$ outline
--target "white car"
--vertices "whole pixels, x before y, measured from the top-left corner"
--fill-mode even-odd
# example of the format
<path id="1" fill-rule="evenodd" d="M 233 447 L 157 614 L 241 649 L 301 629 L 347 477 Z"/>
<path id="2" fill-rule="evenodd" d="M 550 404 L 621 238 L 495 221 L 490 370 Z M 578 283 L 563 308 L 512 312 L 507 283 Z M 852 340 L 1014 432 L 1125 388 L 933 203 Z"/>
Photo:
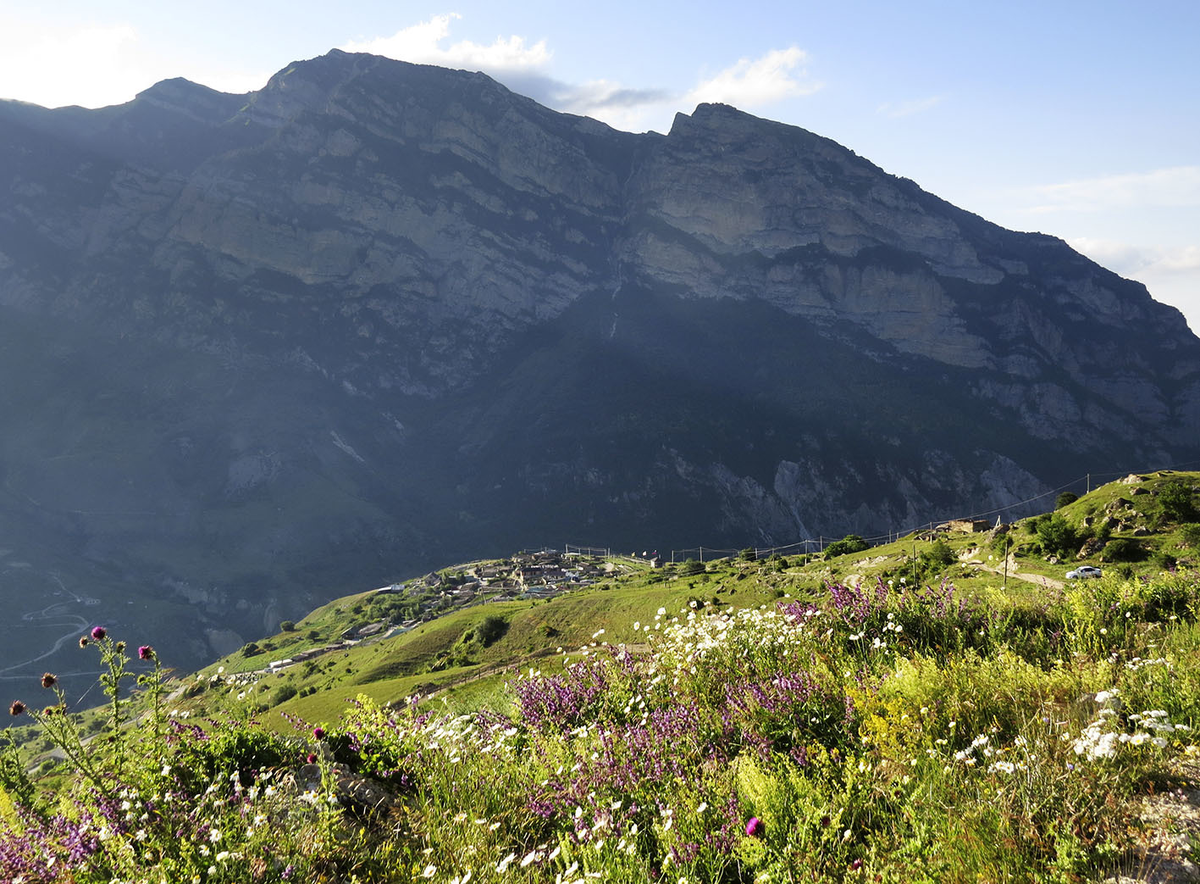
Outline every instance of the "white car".
<path id="1" fill-rule="evenodd" d="M 1103 576 L 1100 568 L 1092 566 L 1082 566 L 1077 569 L 1067 572 L 1066 578 L 1072 580 L 1076 579 L 1099 578 Z"/>

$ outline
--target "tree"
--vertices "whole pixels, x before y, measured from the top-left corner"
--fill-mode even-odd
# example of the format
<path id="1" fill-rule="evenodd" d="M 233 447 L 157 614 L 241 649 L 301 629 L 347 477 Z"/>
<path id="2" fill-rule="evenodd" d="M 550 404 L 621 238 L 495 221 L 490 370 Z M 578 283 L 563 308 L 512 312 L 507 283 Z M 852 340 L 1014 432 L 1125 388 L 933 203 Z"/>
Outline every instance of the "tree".
<path id="1" fill-rule="evenodd" d="M 1055 503 L 1055 509 L 1061 509 L 1079 499 L 1077 494 L 1067 491 L 1065 491 L 1057 496 Z"/>
<path id="2" fill-rule="evenodd" d="M 1065 556 L 1075 552 L 1078 547 L 1078 539 L 1074 528 L 1060 515 L 1056 513 L 1038 521 L 1036 530 L 1044 552 L 1054 555 Z"/>
<path id="3" fill-rule="evenodd" d="M 291 620 L 283 620 L 280 624 L 280 630 L 284 632 L 293 632 L 296 628 L 295 622 Z"/>
<path id="4" fill-rule="evenodd" d="M 1189 522 L 1195 520 L 1196 514 L 1191 485 L 1183 480 L 1176 479 L 1161 484 L 1158 489 L 1157 500 L 1164 517 L 1173 522 Z"/>
<path id="5" fill-rule="evenodd" d="M 869 545 L 861 536 L 852 534 L 846 536 L 841 540 L 833 542 L 826 548 L 824 556 L 827 559 L 837 556 L 859 552 L 868 549 Z"/>

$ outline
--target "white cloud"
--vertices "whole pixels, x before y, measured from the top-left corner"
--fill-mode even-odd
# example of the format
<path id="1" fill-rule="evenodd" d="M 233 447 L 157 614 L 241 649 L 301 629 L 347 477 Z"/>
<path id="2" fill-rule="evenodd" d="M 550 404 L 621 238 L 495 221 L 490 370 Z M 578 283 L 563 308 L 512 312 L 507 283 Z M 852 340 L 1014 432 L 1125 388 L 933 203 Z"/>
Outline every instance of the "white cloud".
<path id="1" fill-rule="evenodd" d="M 822 88 L 822 83 L 809 80 L 803 64 L 807 59 L 807 53 L 797 48 L 793 47 L 785 50 L 772 50 L 757 59 L 744 58 L 694 87 L 685 97 L 685 103 L 692 105 L 704 102 L 726 103 L 745 109 L 772 103 L 787 98 L 810 95 Z"/>
<path id="2" fill-rule="evenodd" d="M 1027 210 L 1040 213 L 1063 211 L 1091 212 L 1136 207 L 1200 207 L 1200 166 L 1180 166 L 1139 173 L 1131 173 L 1039 186 L 1028 189 L 1029 198 L 1034 204 Z"/>
<path id="3" fill-rule="evenodd" d="M 809 79 L 803 66 L 808 56 L 797 48 L 770 51 L 755 59 L 744 58 L 682 94 L 659 88 L 633 88 L 604 79 L 570 84 L 555 79 L 547 73 L 553 56 L 544 39 L 531 44 L 522 36 L 497 37 L 490 45 L 464 40 L 450 43 L 452 23 L 462 17 L 457 14 L 438 15 L 385 37 L 352 41 L 339 47 L 345 51 L 373 53 L 410 62 L 484 71 L 517 92 L 560 111 L 589 116 L 626 131 L 667 130 L 677 110 L 689 112 L 700 102 L 724 102 L 743 108 L 752 108 L 787 98 L 812 94 L 822 85 Z"/>
<path id="4" fill-rule="evenodd" d="M 1109 240 L 1080 237 L 1068 240 L 1069 245 L 1098 263 L 1122 276 L 1142 282 L 1156 300 L 1175 306 L 1183 312 L 1193 330 L 1200 330 L 1200 245 L 1188 245 L 1176 247 L 1142 246 Z"/>
<path id="5" fill-rule="evenodd" d="M 239 70 L 221 65 L 219 61 L 206 65 L 179 58 L 147 43 L 134 27 L 124 22 L 51 31 L 42 26 L 17 23 L 0 31 L 0 98 L 13 98 L 49 107 L 76 105 L 93 108 L 123 103 L 160 80 L 181 76 L 219 91 L 242 93 L 262 88 L 271 72 Z"/>
<path id="6" fill-rule="evenodd" d="M 896 104 L 886 103 L 879 105 L 876 110 L 877 114 L 893 119 L 901 118 L 925 112 L 939 104 L 944 100 L 945 96 L 937 95 L 920 99 L 912 100 Z"/>
<path id="7" fill-rule="evenodd" d="M 513 35 L 506 38 L 498 36 L 491 44 L 484 45 L 465 40 L 446 46 L 442 45 L 450 37 L 450 22 L 461 17 L 457 13 L 435 16 L 429 20 L 400 30 L 392 36 L 360 41 L 352 41 L 339 48 L 349 52 L 367 52 L 414 63 L 433 64 L 446 67 L 480 70 L 493 73 L 532 71 L 544 69 L 552 57 L 544 40 L 527 46 L 524 37 Z"/>
<path id="8" fill-rule="evenodd" d="M 128 23 L 104 26 L 84 27 L 58 32 L 51 36 L 32 28 L 5 28 L 0 41 L 0 97 L 11 97 L 49 107 L 77 104 L 88 107 L 96 107 L 128 100 L 151 83 L 144 81 L 138 62 L 138 34 Z"/>
<path id="9" fill-rule="evenodd" d="M 668 130 L 676 112 L 691 113 L 699 103 L 714 102 L 730 104 L 742 109 L 751 109 L 785 99 L 812 94 L 822 87 L 821 83 L 809 80 L 803 64 L 808 58 L 803 51 L 793 47 L 785 50 L 771 50 L 756 59 L 745 58 L 701 82 L 682 94 L 660 89 L 631 89 L 614 82 L 599 80 L 576 86 L 561 85 L 556 93 L 548 97 L 548 103 L 559 109 L 590 116 L 624 131 Z"/>
<path id="10" fill-rule="evenodd" d="M 1122 275 L 1140 276 L 1144 274 L 1162 275 L 1167 274 L 1188 274 L 1200 272 L 1200 245 L 1190 245 L 1175 247 L 1141 246 L 1107 240 L 1080 237 L 1067 240 L 1070 246 L 1106 267 Z"/>

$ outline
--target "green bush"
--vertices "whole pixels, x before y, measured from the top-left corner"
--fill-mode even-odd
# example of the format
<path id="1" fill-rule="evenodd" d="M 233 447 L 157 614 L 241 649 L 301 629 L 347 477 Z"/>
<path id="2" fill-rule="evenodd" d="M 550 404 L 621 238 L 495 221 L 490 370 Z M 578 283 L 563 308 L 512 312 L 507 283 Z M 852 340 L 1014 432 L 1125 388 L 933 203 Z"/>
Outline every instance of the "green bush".
<path id="1" fill-rule="evenodd" d="M 1179 539 L 1182 544 L 1196 550 L 1200 550 L 1200 523 L 1190 523 L 1179 526 Z"/>
<path id="2" fill-rule="evenodd" d="M 824 555 L 825 559 L 829 559 L 834 557 L 863 551 L 869 548 L 869 545 L 861 536 L 852 534 L 846 536 L 842 539 L 831 543 L 826 549 Z"/>
<path id="3" fill-rule="evenodd" d="M 1036 532 L 1044 552 L 1061 557 L 1066 557 L 1074 554 L 1079 549 L 1079 540 L 1075 530 L 1061 515 L 1055 513 L 1038 519 L 1036 526 Z"/>
<path id="4" fill-rule="evenodd" d="M 1159 486 L 1156 497 L 1159 508 L 1164 518 L 1172 522 L 1191 522 L 1196 518 L 1197 512 L 1194 502 L 1191 484 L 1180 479 L 1175 479 L 1163 483 Z"/>
<path id="5" fill-rule="evenodd" d="M 1115 538 L 1108 541 L 1102 550 L 1102 560 L 1108 562 L 1128 562 L 1139 561 L 1145 558 L 1146 554 L 1145 550 L 1137 541 L 1127 538 Z"/>
<path id="6" fill-rule="evenodd" d="M 1055 509 L 1061 509 L 1079 499 L 1077 494 L 1067 491 L 1065 491 L 1058 495 L 1055 502 Z"/>
<path id="7" fill-rule="evenodd" d="M 479 625 L 476 630 L 476 634 L 483 647 L 489 647 L 505 635 L 509 627 L 509 623 L 504 617 L 492 614 L 486 617 Z"/>
<path id="8" fill-rule="evenodd" d="M 291 685 L 282 685 L 273 692 L 271 696 L 271 705 L 278 705 L 295 697 L 298 693 L 296 688 Z"/>

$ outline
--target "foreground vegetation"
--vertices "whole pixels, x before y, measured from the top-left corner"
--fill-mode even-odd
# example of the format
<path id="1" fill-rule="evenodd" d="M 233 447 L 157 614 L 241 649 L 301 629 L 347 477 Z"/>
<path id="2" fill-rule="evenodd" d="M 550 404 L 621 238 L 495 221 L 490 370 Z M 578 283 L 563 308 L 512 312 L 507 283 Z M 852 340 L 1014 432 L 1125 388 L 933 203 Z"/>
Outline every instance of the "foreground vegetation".
<path id="1" fill-rule="evenodd" d="M 636 654 L 597 640 L 511 682 L 508 709 L 453 716 L 410 705 L 389 708 L 364 697 L 336 724 L 275 733 L 248 721 L 174 719 L 164 704 L 156 653 L 145 646 L 133 654 L 98 628 L 80 652 L 102 654 L 110 700 L 102 747 L 83 745 L 51 674 L 43 680 L 54 698 L 42 711 L 14 706 L 13 713 L 35 716 L 73 764 L 73 780 L 47 792 L 28 781 L 15 757 L 5 759 L 0 871 L 6 881 L 140 881 L 609 880 L 776 881 L 799 880 L 1082 880 L 1143 862 L 1158 825 L 1139 821 L 1137 798 L 1168 786 L 1171 763 L 1195 753 L 1192 727 L 1199 704 L 1200 580 L 1191 572 L 1150 579 L 1082 581 L 1035 610 L 993 609 L 965 603 L 949 585 L 914 590 L 899 583 L 828 587 L 822 598 L 739 610 L 695 604 L 633 625 L 650 651 Z M 119 685 L 138 669 L 151 702 L 141 720 L 126 726 Z"/>
<path id="2" fill-rule="evenodd" d="M 1090 881 L 1123 874 L 1145 878 L 1194 855 L 1162 801 L 1196 778 L 1200 700 L 1200 572 L 1188 568 L 1190 496 L 1164 512 L 1141 571 L 1106 566 L 1106 577 L 1001 594 L 994 573 L 970 566 L 991 550 L 1032 571 L 1091 542 L 1097 555 L 1129 525 L 1127 499 L 1103 490 L 1011 531 L 980 539 L 934 538 L 813 562 L 735 560 L 628 574 L 622 581 L 545 602 L 509 602 L 453 611 L 408 633 L 271 675 L 248 672 L 244 653 L 187 681 L 169 680 L 154 648 L 127 646 L 99 626 L 81 639 L 80 655 L 99 655 L 108 704 L 86 714 L 70 712 L 55 674 L 12 705 L 13 722 L 34 720 L 38 740 L 55 748 L 31 780 L 28 758 L 12 744 L 0 759 L 0 880 L 19 882 L 532 881 Z M 289 628 L 278 642 L 337 633 L 342 607 L 361 619 L 375 602 L 365 596 L 334 603 Z"/>

